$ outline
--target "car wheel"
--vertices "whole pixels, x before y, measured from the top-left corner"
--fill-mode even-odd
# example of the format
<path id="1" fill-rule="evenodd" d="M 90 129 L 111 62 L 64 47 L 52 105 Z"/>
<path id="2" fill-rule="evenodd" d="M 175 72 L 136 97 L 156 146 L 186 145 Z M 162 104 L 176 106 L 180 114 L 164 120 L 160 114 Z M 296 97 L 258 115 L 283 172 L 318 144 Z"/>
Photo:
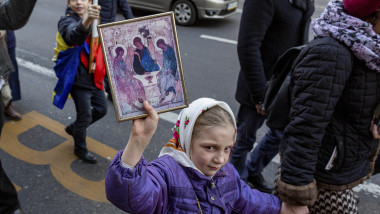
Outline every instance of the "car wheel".
<path id="1" fill-rule="evenodd" d="M 197 17 L 196 10 L 194 6 L 190 1 L 186 0 L 179 0 L 175 2 L 172 8 L 173 13 L 174 11 L 174 16 L 177 24 L 182 25 L 191 25 L 195 23 Z"/>

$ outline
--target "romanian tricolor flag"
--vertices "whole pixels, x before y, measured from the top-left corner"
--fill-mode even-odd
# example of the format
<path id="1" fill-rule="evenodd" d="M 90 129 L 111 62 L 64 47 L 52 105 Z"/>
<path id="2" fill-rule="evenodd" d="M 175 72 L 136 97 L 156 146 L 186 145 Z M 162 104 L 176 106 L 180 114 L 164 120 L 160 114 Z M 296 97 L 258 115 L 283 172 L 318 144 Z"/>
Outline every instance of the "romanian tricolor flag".
<path id="1" fill-rule="evenodd" d="M 82 62 L 85 67 L 88 68 L 89 45 L 90 37 L 81 45 L 75 46 L 68 46 L 65 42 L 62 37 L 58 31 L 56 38 L 56 46 L 54 49 L 55 56 L 54 54 L 53 60 L 56 64 L 54 68 L 58 81 L 54 89 L 53 98 L 53 104 L 62 110 L 66 102 L 73 85 L 75 77 L 79 64 Z M 104 91 L 103 83 L 103 79 L 106 73 L 105 69 L 104 60 L 101 50 L 100 45 L 99 45 L 97 50 L 95 50 L 95 56 L 96 66 L 94 76 L 95 86 L 100 89 Z"/>

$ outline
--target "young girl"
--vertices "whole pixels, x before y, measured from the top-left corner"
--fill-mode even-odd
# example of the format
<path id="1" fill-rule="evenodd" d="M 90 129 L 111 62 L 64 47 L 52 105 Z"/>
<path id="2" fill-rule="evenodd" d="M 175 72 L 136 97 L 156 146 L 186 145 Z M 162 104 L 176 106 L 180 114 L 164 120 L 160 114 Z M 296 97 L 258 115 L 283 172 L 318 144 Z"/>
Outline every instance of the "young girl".
<path id="1" fill-rule="evenodd" d="M 158 116 L 154 109 L 145 100 L 143 105 L 148 114 L 147 118 L 134 121 L 128 144 L 125 149 L 117 154 L 111 164 L 106 176 L 106 194 L 109 201 L 119 208 L 127 212 L 135 214 L 140 213 L 144 214 L 151 213 L 203 213 L 279 213 L 281 205 L 279 199 L 275 196 L 251 189 L 245 182 L 240 179 L 238 174 L 231 164 L 227 162 L 235 141 L 236 133 L 235 119 L 231 110 L 226 103 L 208 98 L 202 98 L 191 103 L 189 107 L 182 111 L 173 130 L 174 139 L 170 140 L 162 149 L 158 159 L 148 163 L 142 155 L 157 127 Z"/>

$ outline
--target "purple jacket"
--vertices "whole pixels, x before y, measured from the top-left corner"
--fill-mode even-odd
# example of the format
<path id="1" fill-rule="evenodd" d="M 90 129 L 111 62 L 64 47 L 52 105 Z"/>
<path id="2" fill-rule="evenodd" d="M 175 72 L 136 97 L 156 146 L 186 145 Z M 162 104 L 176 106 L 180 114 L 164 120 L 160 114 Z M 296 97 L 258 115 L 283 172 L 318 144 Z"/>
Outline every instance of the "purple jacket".
<path id="1" fill-rule="evenodd" d="M 225 213 L 279 213 L 281 205 L 280 200 L 275 196 L 257 191 L 250 188 L 245 182 L 241 180 L 238 174 L 231 164 L 227 163 L 222 169 L 217 172 L 213 178 L 208 177 L 193 169 L 184 167 L 177 163 L 172 157 L 165 155 L 149 163 L 143 156 L 139 162 L 133 170 L 125 168 L 121 164 L 121 157 L 122 151 L 119 151 L 112 162 L 105 177 L 106 194 L 109 201 L 119 208 L 127 212 L 135 214 L 164 213 L 201 213 L 197 205 L 196 197 L 199 199 L 202 210 L 204 214 L 208 213 L 212 214 Z"/>

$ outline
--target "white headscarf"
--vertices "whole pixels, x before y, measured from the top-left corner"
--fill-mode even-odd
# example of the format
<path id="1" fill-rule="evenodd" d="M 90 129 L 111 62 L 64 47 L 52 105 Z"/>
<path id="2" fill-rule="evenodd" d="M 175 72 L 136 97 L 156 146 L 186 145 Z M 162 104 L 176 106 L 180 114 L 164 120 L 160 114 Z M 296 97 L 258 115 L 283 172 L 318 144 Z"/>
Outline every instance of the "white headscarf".
<path id="1" fill-rule="evenodd" d="M 197 119 L 202 113 L 206 111 L 210 108 L 216 106 L 220 107 L 229 113 L 233 120 L 235 131 L 236 129 L 236 121 L 233 113 L 229 106 L 225 102 L 216 100 L 209 98 L 201 98 L 192 102 L 189 107 L 182 110 L 178 117 L 178 120 L 176 124 L 173 129 L 173 133 L 174 139 L 171 139 L 162 149 L 159 155 L 159 157 L 163 155 L 169 155 L 174 158 L 177 162 L 183 166 L 192 168 L 196 170 L 200 171 L 194 164 L 190 159 L 190 153 L 191 139 L 194 126 Z"/>

